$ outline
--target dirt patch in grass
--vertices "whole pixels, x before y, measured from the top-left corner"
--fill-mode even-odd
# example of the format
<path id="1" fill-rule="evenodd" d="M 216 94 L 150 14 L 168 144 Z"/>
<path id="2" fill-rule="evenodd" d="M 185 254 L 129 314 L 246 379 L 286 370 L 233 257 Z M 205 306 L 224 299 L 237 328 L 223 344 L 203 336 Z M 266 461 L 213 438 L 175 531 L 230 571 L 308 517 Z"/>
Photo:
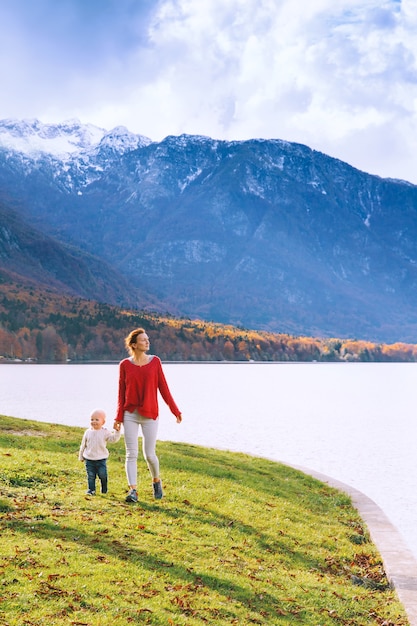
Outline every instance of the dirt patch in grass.
<path id="1" fill-rule="evenodd" d="M 48 433 L 41 431 L 35 430 L 25 429 L 20 431 L 12 430 L 7 430 L 7 433 L 14 436 L 27 436 L 44 437 L 48 436 Z"/>

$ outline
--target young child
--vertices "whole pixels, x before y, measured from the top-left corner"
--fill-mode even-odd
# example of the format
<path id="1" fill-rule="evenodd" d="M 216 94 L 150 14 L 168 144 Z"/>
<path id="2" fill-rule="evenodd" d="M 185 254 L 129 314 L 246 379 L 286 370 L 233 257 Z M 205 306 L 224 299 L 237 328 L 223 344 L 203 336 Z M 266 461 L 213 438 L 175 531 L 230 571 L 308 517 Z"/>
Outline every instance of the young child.
<path id="1" fill-rule="evenodd" d="M 89 495 L 95 495 L 95 489 L 96 477 L 98 476 L 101 482 L 101 494 L 107 493 L 108 480 L 107 469 L 107 460 L 109 453 L 106 446 L 108 442 L 113 443 L 118 442 L 122 434 L 117 431 L 110 431 L 104 427 L 106 416 L 105 412 L 100 409 L 95 409 L 90 416 L 91 427 L 85 431 L 82 440 L 79 451 L 79 460 L 85 462 L 88 482 L 88 489 L 86 493 Z"/>

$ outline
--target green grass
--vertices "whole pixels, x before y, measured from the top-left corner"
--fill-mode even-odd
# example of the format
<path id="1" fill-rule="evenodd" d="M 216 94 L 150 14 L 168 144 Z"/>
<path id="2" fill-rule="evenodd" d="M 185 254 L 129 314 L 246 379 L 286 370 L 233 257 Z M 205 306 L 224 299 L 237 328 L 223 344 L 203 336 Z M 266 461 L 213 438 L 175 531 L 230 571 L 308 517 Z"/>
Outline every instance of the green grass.
<path id="1" fill-rule="evenodd" d="M 408 624 L 405 612 L 386 580 L 381 559 L 349 497 L 304 474 L 280 464 L 242 454 L 213 450 L 191 445 L 165 442 L 158 443 L 165 493 L 163 501 L 153 500 L 150 477 L 143 460 L 140 464 L 139 504 L 125 504 L 124 441 L 109 446 L 109 494 L 87 497 L 85 468 L 76 458 L 83 429 L 34 422 L 0 416 L 0 511 L 1 523 L 0 580 L 0 625 L 56 625 L 121 626 L 133 624 L 148 624 L 170 626 L 213 624 L 260 624 L 277 625 L 302 624 L 314 626 L 367 625 L 402 626 Z"/>

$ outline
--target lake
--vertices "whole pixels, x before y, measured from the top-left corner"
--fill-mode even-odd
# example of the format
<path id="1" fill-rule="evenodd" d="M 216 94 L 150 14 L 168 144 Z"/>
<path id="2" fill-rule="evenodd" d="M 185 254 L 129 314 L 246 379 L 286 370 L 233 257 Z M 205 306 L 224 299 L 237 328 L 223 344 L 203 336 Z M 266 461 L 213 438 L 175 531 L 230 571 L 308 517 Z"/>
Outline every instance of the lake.
<path id="1" fill-rule="evenodd" d="M 164 363 L 164 370 L 172 393 L 183 415 L 183 423 L 179 426 L 161 399 L 159 438 L 248 453 L 321 472 L 361 491 L 377 503 L 400 532 L 411 551 L 417 558 L 417 479 L 416 444 L 417 438 L 416 397 L 417 363 Z M 108 413 L 107 426 L 112 427 L 116 408 L 118 377 L 118 364 L 74 364 L 62 365 L 0 364 L 0 414 L 88 428 L 91 409 L 101 407 Z"/>

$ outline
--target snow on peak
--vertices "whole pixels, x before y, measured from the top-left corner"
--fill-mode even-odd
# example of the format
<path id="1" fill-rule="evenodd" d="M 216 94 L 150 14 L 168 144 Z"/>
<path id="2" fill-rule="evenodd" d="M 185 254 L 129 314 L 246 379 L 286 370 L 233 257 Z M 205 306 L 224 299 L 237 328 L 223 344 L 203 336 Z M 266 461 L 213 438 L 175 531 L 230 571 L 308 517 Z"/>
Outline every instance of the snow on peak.
<path id="1" fill-rule="evenodd" d="M 37 120 L 9 120 L 0 120 L 0 146 L 32 156 L 39 153 L 47 153 L 57 157 L 62 157 L 90 149 L 99 143 L 106 131 L 91 124 L 82 124 L 77 120 L 68 120 L 60 124 L 45 124 Z"/>
<path id="2" fill-rule="evenodd" d="M 148 145 L 153 142 L 149 138 L 132 133 L 125 126 L 118 126 L 104 134 L 100 142 L 99 148 L 107 147 L 118 153 L 122 153 L 136 149 L 136 148 Z"/>
<path id="3" fill-rule="evenodd" d="M 108 148 L 120 154 L 152 143 L 150 139 L 133 133 L 123 126 L 119 126 L 110 131 L 91 124 L 82 124 L 78 119 L 71 119 L 58 124 L 45 124 L 36 119 L 18 120 L 5 119 L 0 121 L 0 147 L 19 152 L 31 157 L 35 157 L 40 154 L 45 153 L 60 159 L 70 158 L 82 154 L 91 154 L 104 147 Z"/>

